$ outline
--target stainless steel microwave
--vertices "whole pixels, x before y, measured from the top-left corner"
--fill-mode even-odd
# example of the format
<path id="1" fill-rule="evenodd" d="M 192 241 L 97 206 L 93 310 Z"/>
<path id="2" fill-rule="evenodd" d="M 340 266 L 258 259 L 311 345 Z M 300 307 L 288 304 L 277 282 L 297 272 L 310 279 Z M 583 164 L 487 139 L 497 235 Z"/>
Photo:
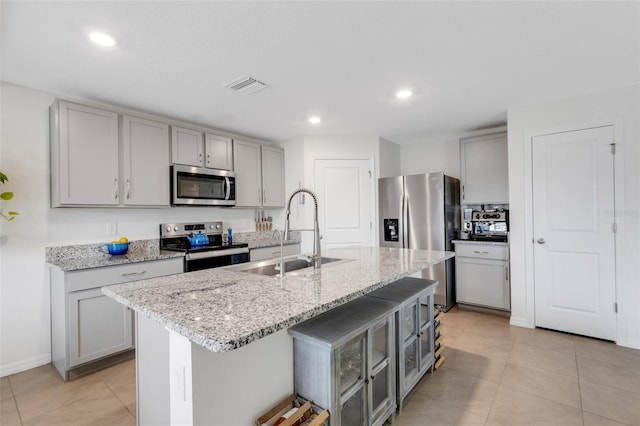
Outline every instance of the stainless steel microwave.
<path id="1" fill-rule="evenodd" d="M 215 206 L 233 206 L 236 204 L 235 197 L 235 173 L 231 171 L 178 165 L 171 165 L 171 171 L 172 205 Z"/>

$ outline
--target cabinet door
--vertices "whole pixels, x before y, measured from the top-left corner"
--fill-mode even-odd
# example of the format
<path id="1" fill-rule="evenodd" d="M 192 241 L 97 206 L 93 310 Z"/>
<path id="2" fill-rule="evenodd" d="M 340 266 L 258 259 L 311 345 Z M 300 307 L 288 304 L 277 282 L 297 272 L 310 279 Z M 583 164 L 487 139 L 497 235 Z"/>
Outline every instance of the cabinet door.
<path id="1" fill-rule="evenodd" d="M 393 363 L 393 353 L 395 345 L 393 332 L 394 326 L 393 315 L 372 327 L 370 341 L 371 341 L 372 353 L 370 359 L 371 370 L 370 377 L 370 382 L 371 396 L 370 401 L 371 411 L 369 424 L 376 425 L 386 420 L 388 412 L 395 403 L 395 394 L 394 390 L 396 382 L 395 373 L 395 369 Z"/>
<path id="2" fill-rule="evenodd" d="M 260 145 L 255 143 L 233 140 L 233 158 L 234 170 L 236 174 L 236 206 L 241 207 L 261 207 L 262 195 L 261 164 Z"/>
<path id="3" fill-rule="evenodd" d="M 420 335 L 419 339 L 420 353 L 420 370 L 422 373 L 425 369 L 430 368 L 434 361 L 433 316 L 433 295 L 431 291 L 428 291 L 419 297 L 420 315 Z"/>
<path id="4" fill-rule="evenodd" d="M 262 146 L 262 163 L 263 207 L 284 207 L 285 201 L 284 178 L 284 152 L 282 149 L 268 146 Z"/>
<path id="5" fill-rule="evenodd" d="M 231 139 L 211 134 L 205 134 L 205 167 L 226 170 L 233 170 L 232 142 Z"/>
<path id="6" fill-rule="evenodd" d="M 129 308 L 102 294 L 101 288 L 92 289 L 69 293 L 68 299 L 69 307 L 69 366 L 72 367 L 129 349 L 133 348 L 132 317 L 132 312 Z"/>
<path id="7" fill-rule="evenodd" d="M 461 139 L 461 180 L 463 187 L 461 204 L 508 204 L 508 167 L 507 144 L 507 132 L 501 132 L 489 135 Z"/>
<path id="8" fill-rule="evenodd" d="M 123 176 L 124 180 L 123 204 L 130 206 L 169 206 L 170 201 L 169 176 L 169 133 L 168 125 L 136 117 L 123 116 Z"/>
<path id="9" fill-rule="evenodd" d="M 118 160 L 118 118 L 116 113 L 86 106 L 66 102 L 58 100 L 57 111 L 57 120 L 54 116 L 52 124 L 52 191 L 52 206 L 71 205 L 91 205 L 114 206 L 119 204 Z"/>
<path id="10" fill-rule="evenodd" d="M 366 402 L 367 394 L 365 384 L 367 369 L 366 361 L 367 347 L 367 334 L 363 332 L 336 349 L 336 361 L 337 373 L 336 381 L 337 393 L 339 400 L 341 425 L 364 425 L 366 420 Z"/>
<path id="11" fill-rule="evenodd" d="M 492 308 L 508 310 L 510 306 L 509 284 L 508 277 L 508 262 L 500 260 L 484 259 L 469 257 L 456 257 L 456 284 L 457 302 L 462 303 L 466 303 L 484 306 Z"/>
<path id="12" fill-rule="evenodd" d="M 189 165 L 199 167 L 204 167 L 203 136 L 202 132 L 190 129 L 172 126 L 171 151 L 171 163 L 178 164 Z"/>

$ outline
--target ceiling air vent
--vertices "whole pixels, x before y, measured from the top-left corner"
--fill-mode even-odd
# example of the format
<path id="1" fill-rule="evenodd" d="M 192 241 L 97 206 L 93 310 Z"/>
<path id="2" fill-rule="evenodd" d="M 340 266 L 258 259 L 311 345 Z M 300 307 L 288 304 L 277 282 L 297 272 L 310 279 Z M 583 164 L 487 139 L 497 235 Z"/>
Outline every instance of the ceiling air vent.
<path id="1" fill-rule="evenodd" d="M 230 82 L 224 85 L 227 87 L 239 92 L 250 94 L 260 90 L 266 87 L 266 84 L 257 80 L 252 77 L 245 75 Z"/>

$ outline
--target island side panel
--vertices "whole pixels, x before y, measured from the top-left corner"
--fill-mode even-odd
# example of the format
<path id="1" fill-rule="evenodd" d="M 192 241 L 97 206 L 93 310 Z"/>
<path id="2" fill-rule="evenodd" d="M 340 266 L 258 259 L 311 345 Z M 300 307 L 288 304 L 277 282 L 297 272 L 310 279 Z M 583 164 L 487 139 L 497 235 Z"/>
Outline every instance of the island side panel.
<path id="1" fill-rule="evenodd" d="M 170 399 L 169 392 L 170 388 L 169 369 L 169 332 L 162 325 L 140 313 L 136 313 L 136 409 L 137 425 L 142 426 L 161 426 L 170 425 Z"/>
<path id="2" fill-rule="evenodd" d="M 233 351 L 220 353 L 214 353 L 196 344 L 192 344 L 193 420 L 194 424 L 238 425 L 248 425 L 255 424 L 255 420 L 276 404 L 294 392 L 293 340 L 286 330 L 282 330 Z"/>

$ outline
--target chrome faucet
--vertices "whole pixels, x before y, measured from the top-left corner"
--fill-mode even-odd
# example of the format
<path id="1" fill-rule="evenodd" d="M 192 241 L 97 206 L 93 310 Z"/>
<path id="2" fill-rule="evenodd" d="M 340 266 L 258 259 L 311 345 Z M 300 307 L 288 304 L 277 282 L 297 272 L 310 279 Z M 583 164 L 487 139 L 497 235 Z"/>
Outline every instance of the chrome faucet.
<path id="1" fill-rule="evenodd" d="M 312 258 L 314 269 L 319 269 L 321 265 L 321 255 L 320 238 L 318 220 L 318 203 L 316 194 L 311 190 L 305 188 L 301 188 L 294 191 L 291 195 L 288 201 L 286 211 L 286 216 L 284 234 L 284 240 L 287 240 L 289 231 L 314 231 L 314 250 Z M 314 204 L 314 225 L 313 229 L 290 229 L 290 209 L 291 203 L 295 195 L 300 193 L 307 193 L 313 198 Z"/>

